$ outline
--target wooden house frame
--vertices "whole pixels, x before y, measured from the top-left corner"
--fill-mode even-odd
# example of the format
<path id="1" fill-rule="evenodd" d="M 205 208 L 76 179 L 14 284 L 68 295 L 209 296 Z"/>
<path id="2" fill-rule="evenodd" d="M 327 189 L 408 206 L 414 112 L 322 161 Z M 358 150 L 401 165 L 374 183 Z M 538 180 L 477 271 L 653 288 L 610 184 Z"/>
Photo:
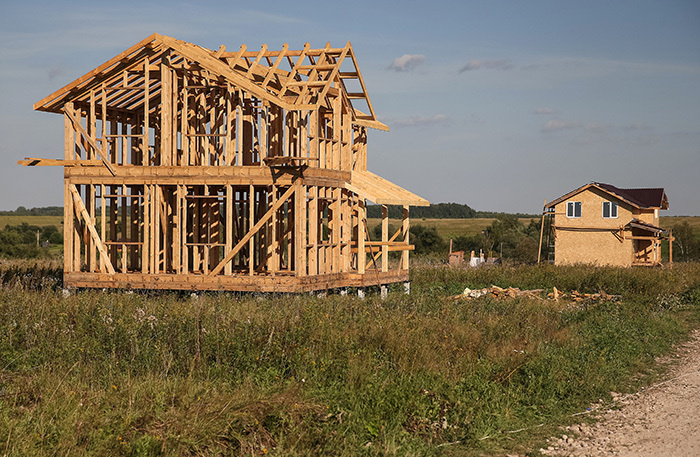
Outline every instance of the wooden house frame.
<path id="1" fill-rule="evenodd" d="M 663 188 L 641 188 L 621 189 L 609 184 L 593 182 L 576 189 L 550 202 L 545 202 L 542 223 L 543 232 L 546 225 L 551 227 L 551 232 L 554 237 L 554 263 L 558 265 L 582 263 L 623 266 L 653 266 L 661 264 L 661 241 L 669 241 L 669 263 L 672 263 L 672 233 L 659 227 L 659 211 L 669 209 L 668 199 Z M 542 242 L 542 233 L 540 239 L 540 253 Z M 551 243 L 546 241 L 547 247 Z"/>
<path id="2" fill-rule="evenodd" d="M 65 135 L 63 160 L 26 158 L 20 164 L 64 166 L 64 282 L 67 287 L 85 287 L 294 292 L 408 282 L 409 260 L 409 205 L 429 205 L 427 201 L 367 170 L 367 128 L 389 131 L 376 117 L 350 43 L 342 47 L 288 49 L 248 51 L 244 45 L 234 52 L 208 49 L 155 33 L 35 104 L 33 109 L 63 114 Z M 366 219 L 366 199 L 384 205 L 381 241 L 370 241 Z M 395 234 L 388 233 L 388 204 L 403 206 L 403 223 Z M 389 261 L 390 251 L 401 251 L 399 262 Z"/>

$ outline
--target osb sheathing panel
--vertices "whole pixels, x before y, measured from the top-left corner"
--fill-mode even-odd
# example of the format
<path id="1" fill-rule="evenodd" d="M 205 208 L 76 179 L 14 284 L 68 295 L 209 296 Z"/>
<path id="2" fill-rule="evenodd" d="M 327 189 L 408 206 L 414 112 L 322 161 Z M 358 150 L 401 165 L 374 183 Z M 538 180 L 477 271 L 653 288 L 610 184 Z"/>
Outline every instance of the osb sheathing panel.
<path id="1" fill-rule="evenodd" d="M 637 216 L 634 213 L 635 208 L 628 204 L 613 198 L 608 194 L 601 191 L 595 188 L 590 188 L 558 204 L 555 208 L 555 224 L 559 227 L 600 227 L 619 228 L 625 225 L 632 219 Z M 618 218 L 602 218 L 602 207 L 604 201 L 618 201 Z M 568 202 L 574 202 L 579 200 L 582 204 L 581 218 L 568 218 L 566 215 Z"/>
<path id="2" fill-rule="evenodd" d="M 620 241 L 612 232 L 577 232 L 561 230 L 557 230 L 555 244 L 555 265 L 562 265 L 580 263 L 620 266 L 630 266 L 632 263 L 633 241 L 629 240 Z"/>
<path id="3" fill-rule="evenodd" d="M 594 188 L 590 188 L 560 203 L 555 208 L 555 226 L 557 226 L 555 244 L 555 264 L 559 265 L 577 263 L 590 263 L 604 265 L 629 266 L 632 262 L 633 245 L 631 240 L 620 241 L 618 230 L 635 217 L 633 213 L 635 208 L 624 202 L 618 201 L 618 218 L 602 218 L 603 201 L 617 201 L 608 194 Z M 567 218 L 567 202 L 581 201 L 581 218 Z M 579 229 L 588 228 L 597 230 L 585 231 L 572 231 L 567 229 Z M 611 229 L 604 231 L 600 229 Z"/>

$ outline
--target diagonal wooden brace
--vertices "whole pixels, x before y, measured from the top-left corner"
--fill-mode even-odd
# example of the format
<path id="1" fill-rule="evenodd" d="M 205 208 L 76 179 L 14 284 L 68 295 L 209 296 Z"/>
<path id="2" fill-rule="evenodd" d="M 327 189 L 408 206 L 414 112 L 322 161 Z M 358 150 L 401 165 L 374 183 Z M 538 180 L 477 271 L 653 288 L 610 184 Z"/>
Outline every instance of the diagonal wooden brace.
<path id="1" fill-rule="evenodd" d="M 117 176 L 115 170 L 102 154 L 101 149 L 97 144 L 97 142 L 89 135 L 80 122 L 70 110 L 64 110 L 65 114 L 66 114 L 73 124 L 74 128 L 79 132 L 88 143 L 96 152 L 104 164 L 113 176 Z"/>
<path id="2" fill-rule="evenodd" d="M 75 185 L 73 184 L 69 184 L 69 189 L 72 194 L 75 205 L 83 218 L 87 227 L 100 254 L 100 261 L 107 269 L 110 274 L 114 274 L 115 270 L 110 260 L 105 246 L 99 236 L 96 228 L 92 221 L 90 216 Z"/>
<path id="3" fill-rule="evenodd" d="M 208 274 L 211 276 L 216 276 L 221 272 L 227 263 L 231 261 L 234 257 L 243 247 L 260 229 L 272 216 L 289 198 L 295 191 L 296 179 L 288 189 L 268 210 L 235 246 L 213 270 Z"/>

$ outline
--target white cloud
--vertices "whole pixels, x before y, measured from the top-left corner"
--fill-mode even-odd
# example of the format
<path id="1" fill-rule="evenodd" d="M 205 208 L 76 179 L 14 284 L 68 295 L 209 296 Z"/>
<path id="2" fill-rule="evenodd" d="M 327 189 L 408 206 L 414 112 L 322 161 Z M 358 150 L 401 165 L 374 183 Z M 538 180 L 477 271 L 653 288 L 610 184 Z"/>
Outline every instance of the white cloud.
<path id="1" fill-rule="evenodd" d="M 540 115 L 550 115 L 555 114 L 555 110 L 551 108 L 547 107 L 540 107 L 532 111 L 533 114 Z"/>
<path id="2" fill-rule="evenodd" d="M 510 60 L 504 59 L 499 60 L 471 60 L 464 66 L 459 70 L 459 73 L 481 69 L 486 69 L 499 70 L 503 71 L 513 69 L 514 67 Z"/>
<path id="3" fill-rule="evenodd" d="M 553 119 L 545 123 L 541 130 L 542 133 L 550 133 L 558 131 L 574 129 L 580 127 L 580 124 L 577 122 L 561 120 L 562 119 Z"/>
<path id="4" fill-rule="evenodd" d="M 437 114 L 430 117 L 419 116 L 401 119 L 391 120 L 386 121 L 391 127 L 398 128 L 420 126 L 440 124 L 444 124 L 449 122 L 449 118 L 443 114 Z"/>
<path id="5" fill-rule="evenodd" d="M 416 55 L 406 54 L 402 56 L 397 58 L 396 58 L 388 68 L 388 69 L 400 72 L 410 71 L 425 61 L 425 55 Z"/>

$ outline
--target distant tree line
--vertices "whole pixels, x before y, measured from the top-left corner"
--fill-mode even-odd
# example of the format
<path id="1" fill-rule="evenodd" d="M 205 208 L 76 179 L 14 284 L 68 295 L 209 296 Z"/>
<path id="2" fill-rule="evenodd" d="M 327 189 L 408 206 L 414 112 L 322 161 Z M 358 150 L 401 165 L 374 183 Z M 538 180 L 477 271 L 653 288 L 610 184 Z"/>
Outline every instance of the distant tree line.
<path id="1" fill-rule="evenodd" d="M 63 206 L 55 206 L 35 208 L 28 209 L 23 206 L 19 206 L 16 210 L 4 211 L 0 211 L 0 215 L 7 216 L 11 215 L 22 216 L 63 216 Z"/>
<path id="2" fill-rule="evenodd" d="M 410 218 L 455 219 L 482 218 L 495 218 L 504 214 L 504 213 L 477 211 L 465 204 L 451 203 L 439 203 L 424 207 L 410 207 Z M 378 218 L 382 217 L 382 205 L 367 205 L 367 218 Z M 401 206 L 395 205 L 388 205 L 389 218 L 398 219 L 403 217 L 403 210 Z M 512 215 L 516 217 L 537 217 L 531 215 L 518 213 Z"/>

